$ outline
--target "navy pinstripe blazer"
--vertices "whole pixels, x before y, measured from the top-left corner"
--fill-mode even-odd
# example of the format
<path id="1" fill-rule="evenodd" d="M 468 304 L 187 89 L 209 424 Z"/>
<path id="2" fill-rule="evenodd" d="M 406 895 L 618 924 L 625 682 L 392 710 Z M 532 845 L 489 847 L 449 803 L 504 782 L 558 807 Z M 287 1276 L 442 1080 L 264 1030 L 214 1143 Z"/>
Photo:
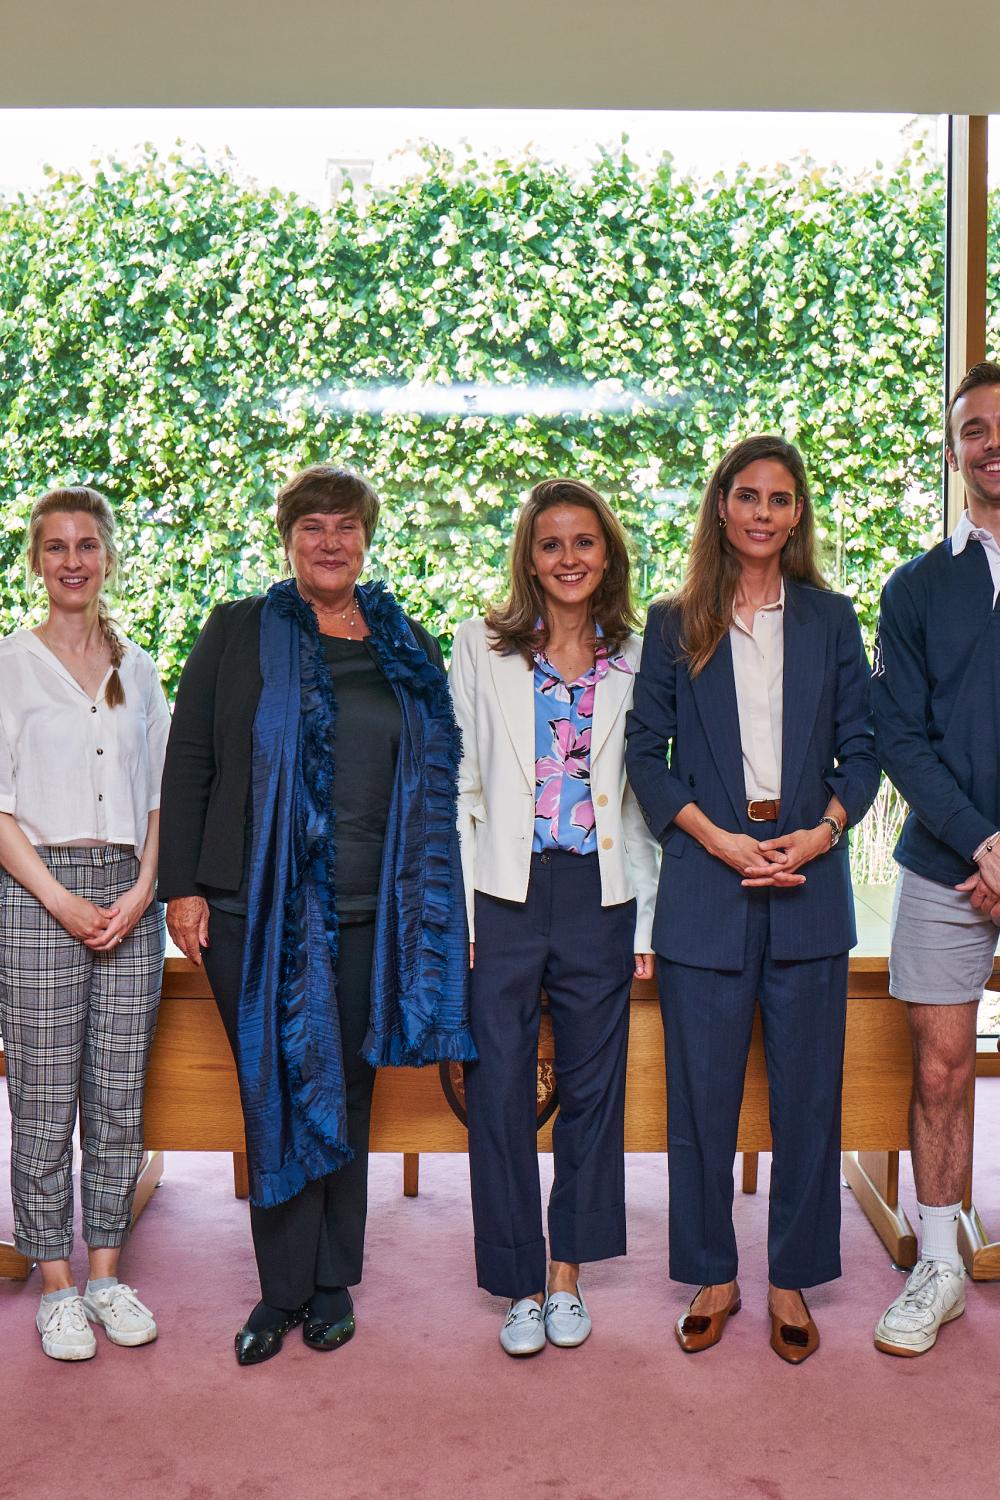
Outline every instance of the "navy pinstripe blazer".
<path id="1" fill-rule="evenodd" d="M 679 613 L 670 602 L 654 605 L 649 612 L 633 708 L 626 721 L 628 778 L 664 854 L 652 934 L 656 952 L 673 961 L 697 967 L 734 970 L 743 967 L 749 892 L 741 886 L 739 874 L 711 855 L 672 822 L 681 808 L 693 801 L 719 827 L 760 837 L 763 830 L 747 818 L 737 700 L 730 642 L 726 634 L 708 665 L 692 680 L 679 647 Z M 767 837 L 818 824 L 833 793 L 839 797 L 853 826 L 863 817 L 879 789 L 880 769 L 874 753 L 869 668 L 854 608 L 846 597 L 785 580 L 781 819 Z M 846 836 L 834 849 L 803 867 L 804 886 L 770 889 L 771 953 L 778 960 L 814 959 L 844 952 L 857 942 Z"/>

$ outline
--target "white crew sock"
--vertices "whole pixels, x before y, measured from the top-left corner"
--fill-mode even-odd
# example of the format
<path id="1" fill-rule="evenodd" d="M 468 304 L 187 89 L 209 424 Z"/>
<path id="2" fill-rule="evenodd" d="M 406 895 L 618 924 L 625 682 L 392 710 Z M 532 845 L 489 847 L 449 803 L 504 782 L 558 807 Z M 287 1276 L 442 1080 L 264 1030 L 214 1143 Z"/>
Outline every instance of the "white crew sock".
<path id="1" fill-rule="evenodd" d="M 928 1206 L 918 1202 L 917 1207 L 922 1227 L 920 1255 L 922 1259 L 946 1262 L 956 1271 L 961 1270 L 963 1264 L 958 1249 L 958 1220 L 962 1203 L 940 1206 Z"/>

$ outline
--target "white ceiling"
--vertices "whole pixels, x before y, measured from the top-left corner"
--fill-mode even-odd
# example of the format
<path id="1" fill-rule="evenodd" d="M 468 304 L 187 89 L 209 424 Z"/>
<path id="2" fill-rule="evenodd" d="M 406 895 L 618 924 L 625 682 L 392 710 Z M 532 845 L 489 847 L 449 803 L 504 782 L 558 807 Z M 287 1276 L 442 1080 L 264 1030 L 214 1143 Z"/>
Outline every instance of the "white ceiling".
<path id="1" fill-rule="evenodd" d="M 956 7 L 937 0 L 516 0 L 0 0 L 0 106 L 83 105 L 396 105 L 779 109 L 984 113 L 1000 112 L 1000 7 L 995 0 L 968 0 Z"/>

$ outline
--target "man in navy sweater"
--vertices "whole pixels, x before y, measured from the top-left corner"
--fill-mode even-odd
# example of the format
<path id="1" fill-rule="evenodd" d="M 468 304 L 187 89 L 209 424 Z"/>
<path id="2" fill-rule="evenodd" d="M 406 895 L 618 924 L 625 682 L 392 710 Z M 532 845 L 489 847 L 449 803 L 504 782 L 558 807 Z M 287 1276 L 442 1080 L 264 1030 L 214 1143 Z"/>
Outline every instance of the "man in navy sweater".
<path id="1" fill-rule="evenodd" d="M 958 1249 L 958 1216 L 971 1158 L 971 1128 L 965 1096 L 974 1074 L 977 1008 L 993 963 L 1000 921 L 1000 513 L 1000 364 L 985 362 L 971 368 L 949 401 L 945 423 L 946 461 L 964 480 L 968 508 L 950 538 L 894 572 L 883 590 L 873 680 L 877 751 L 882 765 L 911 808 L 894 854 L 900 868 L 892 919 L 890 993 L 906 1002 L 915 1056 L 910 1136 L 921 1229 L 921 1255 L 903 1290 L 876 1325 L 875 1346 L 887 1353 L 914 1357 L 932 1348 L 941 1326 L 965 1310 L 965 1273 Z"/>

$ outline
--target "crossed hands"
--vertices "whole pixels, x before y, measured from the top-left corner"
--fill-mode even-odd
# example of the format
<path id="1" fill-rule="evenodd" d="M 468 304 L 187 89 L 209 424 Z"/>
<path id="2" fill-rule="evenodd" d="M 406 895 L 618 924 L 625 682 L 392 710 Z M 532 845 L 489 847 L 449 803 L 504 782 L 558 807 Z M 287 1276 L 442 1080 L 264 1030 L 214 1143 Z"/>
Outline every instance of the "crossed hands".
<path id="1" fill-rule="evenodd" d="M 116 903 L 104 909 L 83 898 L 66 891 L 61 894 L 53 914 L 67 932 L 94 952 L 109 952 L 120 944 L 132 931 L 152 901 L 152 886 L 141 882 L 120 897 Z"/>
<path id="2" fill-rule="evenodd" d="M 744 877 L 740 883 L 747 888 L 771 887 L 788 888 L 804 884 L 807 878 L 799 872 L 801 867 L 830 848 L 830 831 L 827 825 L 821 824 L 815 828 L 790 831 L 776 838 L 758 841 L 747 835 L 718 830 L 707 850 Z"/>

